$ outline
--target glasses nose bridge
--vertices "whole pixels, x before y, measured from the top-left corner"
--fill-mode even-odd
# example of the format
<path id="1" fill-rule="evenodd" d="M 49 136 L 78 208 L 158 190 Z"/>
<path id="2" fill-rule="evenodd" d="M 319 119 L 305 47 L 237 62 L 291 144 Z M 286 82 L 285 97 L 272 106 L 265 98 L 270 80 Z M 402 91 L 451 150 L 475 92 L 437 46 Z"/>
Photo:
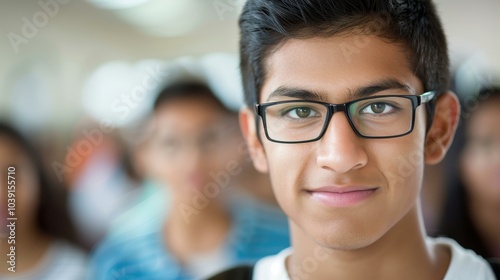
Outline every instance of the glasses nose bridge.
<path id="1" fill-rule="evenodd" d="M 328 106 L 330 110 L 332 115 L 337 112 L 342 111 L 347 112 L 347 104 L 343 103 L 345 104 L 328 104 Z"/>
<path id="2" fill-rule="evenodd" d="M 327 105 L 328 109 L 328 115 L 326 120 L 324 132 L 326 131 L 326 130 L 330 125 L 331 120 L 334 114 L 338 112 L 342 112 L 343 111 L 348 122 L 350 123 L 350 118 L 348 113 L 347 112 L 348 107 L 346 103 L 342 104 L 332 104 L 330 103 Z"/>
<path id="3" fill-rule="evenodd" d="M 332 103 L 328 104 L 328 108 L 329 114 L 327 122 L 329 123 L 333 115 L 338 112 L 342 112 L 342 110 L 345 114 L 346 118 L 350 118 L 349 117 L 347 113 L 347 104 L 330 104 Z"/>

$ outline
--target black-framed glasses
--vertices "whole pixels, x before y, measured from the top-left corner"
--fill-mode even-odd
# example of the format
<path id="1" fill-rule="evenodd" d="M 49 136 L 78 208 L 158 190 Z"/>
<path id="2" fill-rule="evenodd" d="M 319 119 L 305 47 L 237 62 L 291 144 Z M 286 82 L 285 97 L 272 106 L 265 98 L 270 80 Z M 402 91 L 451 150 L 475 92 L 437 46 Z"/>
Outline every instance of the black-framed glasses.
<path id="1" fill-rule="evenodd" d="M 431 101 L 436 94 L 433 90 L 419 95 L 389 95 L 369 97 L 355 100 L 342 104 L 332 104 L 318 101 L 298 100 L 289 100 L 259 104 L 255 105 L 256 114 L 262 118 L 266 137 L 271 141 L 279 143 L 305 143 L 319 140 L 324 134 L 334 113 L 342 111 L 346 114 L 349 124 L 358 136 L 364 138 L 391 138 L 403 136 L 411 133 L 414 127 L 415 113 L 417 107 L 424 103 Z"/>

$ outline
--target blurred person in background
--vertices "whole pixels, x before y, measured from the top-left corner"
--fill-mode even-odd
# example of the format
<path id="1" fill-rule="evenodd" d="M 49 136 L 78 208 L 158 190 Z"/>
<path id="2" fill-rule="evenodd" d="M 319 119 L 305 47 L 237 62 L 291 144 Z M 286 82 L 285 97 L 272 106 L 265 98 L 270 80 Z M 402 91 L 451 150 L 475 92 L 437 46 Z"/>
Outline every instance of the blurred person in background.
<path id="1" fill-rule="evenodd" d="M 500 87 L 490 87 L 482 90 L 471 101 L 476 104 L 470 110 L 463 113 L 463 125 L 460 127 L 463 132 L 456 135 L 465 137 L 459 161 L 456 167 L 457 175 L 451 183 L 448 189 L 444 210 L 437 234 L 451 237 L 463 246 L 474 251 L 485 258 L 500 258 L 500 126 Z"/>
<path id="2" fill-rule="evenodd" d="M 46 172 L 36 150 L 18 131 L 8 124 L 0 122 L 0 165 L 2 177 L 0 199 L 0 218 L 1 254 L 0 258 L 2 265 L 0 269 L 0 279 L 35 279 L 39 280 L 60 279 L 68 280 L 77 279 L 84 279 L 87 263 L 86 254 L 76 246 L 78 242 L 66 207 L 66 196 L 62 187 L 53 183 Z M 7 243 L 7 236 L 13 236 L 6 223 L 10 223 L 8 219 L 7 171 L 10 166 L 15 167 L 15 184 L 15 216 L 15 244 Z M 15 246 L 15 272 L 9 271 L 9 260 L 10 246 Z"/>
<path id="3" fill-rule="evenodd" d="M 137 159 L 145 175 L 165 187 L 169 197 L 167 213 L 156 231 L 138 236 L 116 235 L 105 240 L 96 251 L 92 261 L 92 279 L 178 279 L 202 279 L 222 269 L 242 263 L 252 263 L 264 256 L 276 253 L 290 244 L 286 218 L 279 209 L 237 193 L 236 185 L 248 180 L 245 169 L 247 164 L 244 160 L 247 156 L 239 144 L 244 143 L 239 129 L 237 113 L 227 108 L 204 83 L 196 81 L 175 82 L 163 89 L 155 100 L 153 113 L 149 121 L 147 135 Z"/>
<path id="4" fill-rule="evenodd" d="M 131 163 L 129 150 L 118 130 L 113 128 L 106 129 L 86 119 L 76 126 L 74 137 L 66 155 L 65 163 L 68 169 L 57 169 L 64 178 L 69 188 L 69 206 L 70 214 L 80 237 L 88 248 L 92 248 L 106 235 L 113 220 L 129 208 L 140 193 L 140 177 Z"/>

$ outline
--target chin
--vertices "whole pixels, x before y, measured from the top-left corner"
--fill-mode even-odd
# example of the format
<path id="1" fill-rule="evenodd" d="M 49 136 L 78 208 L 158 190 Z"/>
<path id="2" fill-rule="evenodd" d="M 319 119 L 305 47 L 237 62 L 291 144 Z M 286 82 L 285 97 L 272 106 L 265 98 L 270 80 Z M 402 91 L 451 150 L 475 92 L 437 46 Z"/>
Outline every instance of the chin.
<path id="1" fill-rule="evenodd" d="M 327 240 L 321 240 L 317 243 L 323 247 L 328 248 L 332 250 L 345 251 L 350 251 L 362 249 L 368 247 L 373 244 L 376 240 L 366 239 L 360 239 L 356 237 L 347 237 L 342 238 L 330 238 Z"/>
<path id="2" fill-rule="evenodd" d="M 368 247 L 373 244 L 379 239 L 380 239 L 383 233 L 377 234 L 377 231 L 374 229 L 366 229 L 362 231 L 353 229 L 347 231 L 344 226 L 343 229 L 337 227 L 337 228 L 326 231 L 328 232 L 323 231 L 316 233 L 312 235 L 316 243 L 321 246 L 327 248 L 334 250 L 349 251 L 362 249 Z"/>

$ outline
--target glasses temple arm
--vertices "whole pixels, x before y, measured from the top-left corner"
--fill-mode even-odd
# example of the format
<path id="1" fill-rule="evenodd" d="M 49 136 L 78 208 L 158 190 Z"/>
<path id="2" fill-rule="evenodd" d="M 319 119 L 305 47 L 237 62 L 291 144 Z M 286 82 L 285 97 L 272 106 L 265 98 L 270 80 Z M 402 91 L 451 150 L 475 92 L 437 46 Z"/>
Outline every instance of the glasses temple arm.
<path id="1" fill-rule="evenodd" d="M 432 100 L 436 96 L 436 92 L 434 91 L 430 91 L 419 95 L 420 99 L 420 103 L 426 103 Z"/>

